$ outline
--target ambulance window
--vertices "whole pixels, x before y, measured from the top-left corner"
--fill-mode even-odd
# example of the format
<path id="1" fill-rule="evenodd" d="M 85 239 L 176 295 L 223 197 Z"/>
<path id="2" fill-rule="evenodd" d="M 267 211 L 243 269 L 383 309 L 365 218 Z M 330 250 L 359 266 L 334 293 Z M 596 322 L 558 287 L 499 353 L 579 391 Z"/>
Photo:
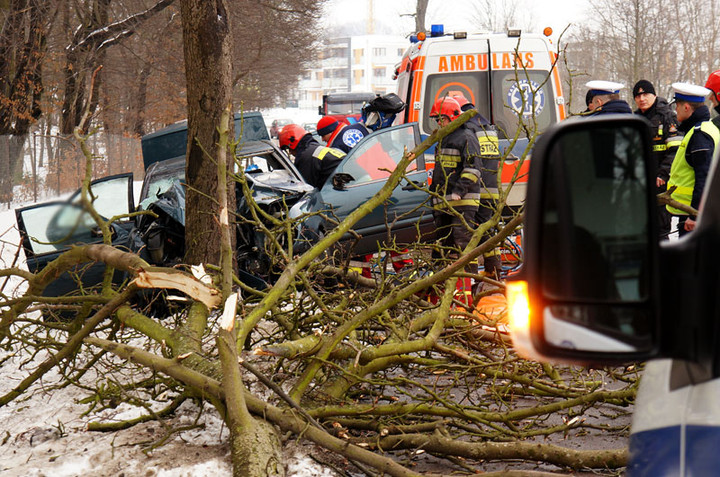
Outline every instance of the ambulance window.
<path id="1" fill-rule="evenodd" d="M 492 86 L 494 98 L 502 98 L 502 101 L 495 101 L 493 108 L 493 121 L 498 128 L 501 139 L 513 137 L 521 122 L 525 123 L 531 131 L 535 129 L 534 118 L 538 132 L 542 132 L 556 121 L 554 104 L 555 100 L 551 82 L 546 71 L 530 71 L 524 72 L 506 71 L 492 71 Z M 521 136 L 525 136 L 524 132 Z"/>
<path id="2" fill-rule="evenodd" d="M 430 121 L 429 116 L 432 105 L 436 99 L 447 95 L 452 96 L 456 93 L 462 93 L 469 101 L 474 103 L 480 114 L 489 119 L 490 113 L 488 94 L 488 71 L 483 72 L 463 73 L 450 73 L 429 75 L 427 79 L 424 102 L 427 106 L 423 112 L 422 125 L 423 131 L 428 132 L 432 131 L 436 126 Z"/>

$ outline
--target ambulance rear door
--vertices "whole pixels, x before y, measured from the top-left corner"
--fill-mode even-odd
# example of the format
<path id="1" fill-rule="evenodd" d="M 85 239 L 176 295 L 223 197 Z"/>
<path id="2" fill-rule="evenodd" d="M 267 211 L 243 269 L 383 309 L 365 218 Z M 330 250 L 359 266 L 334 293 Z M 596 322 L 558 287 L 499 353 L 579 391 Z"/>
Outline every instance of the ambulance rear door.
<path id="1" fill-rule="evenodd" d="M 553 66 L 555 55 L 550 49 L 547 40 L 538 36 L 515 38 L 502 35 L 496 35 L 489 38 L 490 52 L 488 63 L 492 110 L 488 118 L 498 129 L 500 151 L 504 158 L 500 179 L 504 189 L 508 191 L 507 204 L 511 206 L 520 206 L 525 197 L 530 160 L 529 139 L 543 132 L 553 124 L 564 118 L 565 113 L 558 71 Z"/>
<path id="2" fill-rule="evenodd" d="M 523 137 L 527 137 L 523 124 L 532 134 L 545 131 L 548 127 L 564 117 L 564 108 L 559 76 L 557 69 L 553 69 L 554 52 L 550 51 L 548 42 L 540 37 L 526 37 L 516 38 L 498 35 L 490 37 L 489 41 L 491 53 L 488 64 L 490 73 L 492 112 L 489 118 L 498 128 L 501 138 L 512 139 L 519 128 Z"/>
<path id="3" fill-rule="evenodd" d="M 418 58 L 411 97 L 413 101 L 408 121 L 419 121 L 422 134 L 429 135 L 436 126 L 429 120 L 429 112 L 436 99 L 448 95 L 460 93 L 473 103 L 483 116 L 488 117 L 490 112 L 490 93 L 488 77 L 488 40 L 482 37 L 455 40 L 450 36 L 428 40 L 423 46 L 424 55 Z"/>

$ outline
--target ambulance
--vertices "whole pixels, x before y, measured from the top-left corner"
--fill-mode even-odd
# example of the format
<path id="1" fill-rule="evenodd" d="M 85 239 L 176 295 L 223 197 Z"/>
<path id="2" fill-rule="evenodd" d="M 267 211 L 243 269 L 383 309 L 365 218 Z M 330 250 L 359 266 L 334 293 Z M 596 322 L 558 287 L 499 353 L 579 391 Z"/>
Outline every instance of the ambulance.
<path id="1" fill-rule="evenodd" d="M 504 159 L 501 174 L 501 181 L 505 191 L 515 176 L 516 180 L 507 197 L 507 205 L 516 206 L 524 201 L 529 165 L 529 139 L 567 116 L 557 64 L 557 56 L 550 41 L 551 29 L 545 29 L 545 35 L 522 34 L 520 30 L 509 30 L 505 33 L 477 33 L 457 32 L 446 35 L 443 25 L 433 25 L 429 36 L 424 31 L 410 38 L 412 43 L 395 69 L 394 78 L 398 81 L 397 94 L 408 105 L 395 123 L 418 122 L 423 136 L 429 135 L 435 127 L 428 114 L 435 100 L 446 95 L 453 96 L 461 94 L 475 105 L 480 114 L 498 129 L 500 151 Z M 432 172 L 434 149 L 426 152 L 426 168 Z"/>

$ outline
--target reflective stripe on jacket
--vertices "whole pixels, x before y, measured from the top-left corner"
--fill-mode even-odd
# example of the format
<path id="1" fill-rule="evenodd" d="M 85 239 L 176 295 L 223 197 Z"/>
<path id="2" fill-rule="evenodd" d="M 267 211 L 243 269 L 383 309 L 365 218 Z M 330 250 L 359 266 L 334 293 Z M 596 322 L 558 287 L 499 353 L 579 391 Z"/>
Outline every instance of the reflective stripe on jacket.
<path id="1" fill-rule="evenodd" d="M 492 125 L 480 125 L 476 123 L 468 121 L 467 128 L 474 132 L 477 138 L 480 146 L 481 162 L 482 166 L 481 171 L 481 178 L 480 191 L 482 200 L 495 201 L 499 199 L 498 180 L 498 174 L 499 162 L 501 157 L 500 152 L 498 135 L 496 127 Z"/>
<path id="2" fill-rule="evenodd" d="M 435 164 L 433 175 L 432 190 L 447 200 L 433 199 L 434 208 L 441 209 L 450 206 L 456 208 L 477 208 L 480 203 L 482 169 L 481 152 L 480 145 L 474 133 L 465 126 L 461 126 L 441 140 L 436 149 Z M 449 200 L 453 193 L 461 197 L 457 200 Z"/>
<path id="3" fill-rule="evenodd" d="M 671 169 L 670 178 L 668 182 L 668 189 L 676 185 L 675 191 L 670 196 L 675 200 L 686 205 L 691 206 L 695 184 L 695 169 L 688 163 L 686 155 L 688 146 L 696 130 L 699 129 L 712 138 L 715 148 L 717 148 L 720 141 L 720 130 L 713 124 L 709 121 L 705 121 L 689 130 L 683 139 L 676 153 Z M 675 215 L 689 215 L 688 213 L 668 205 L 666 207 L 669 212 Z"/>

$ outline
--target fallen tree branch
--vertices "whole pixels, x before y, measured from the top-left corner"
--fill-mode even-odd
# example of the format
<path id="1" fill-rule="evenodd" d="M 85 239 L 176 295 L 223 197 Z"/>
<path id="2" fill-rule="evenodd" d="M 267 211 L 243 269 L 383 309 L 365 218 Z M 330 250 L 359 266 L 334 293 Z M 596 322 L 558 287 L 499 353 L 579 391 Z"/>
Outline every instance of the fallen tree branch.
<path id="1" fill-rule="evenodd" d="M 520 459 L 530 461 L 540 461 L 577 470 L 582 469 L 613 469 L 624 467 L 627 463 L 628 453 L 627 449 L 602 450 L 576 450 L 550 444 L 517 441 L 508 443 L 486 442 L 474 443 L 446 437 L 437 432 L 432 435 L 420 434 L 411 434 L 387 436 L 376 440 L 367 440 L 368 445 L 385 451 L 405 449 L 421 449 L 434 454 L 445 454 L 477 460 L 497 460 Z"/>

